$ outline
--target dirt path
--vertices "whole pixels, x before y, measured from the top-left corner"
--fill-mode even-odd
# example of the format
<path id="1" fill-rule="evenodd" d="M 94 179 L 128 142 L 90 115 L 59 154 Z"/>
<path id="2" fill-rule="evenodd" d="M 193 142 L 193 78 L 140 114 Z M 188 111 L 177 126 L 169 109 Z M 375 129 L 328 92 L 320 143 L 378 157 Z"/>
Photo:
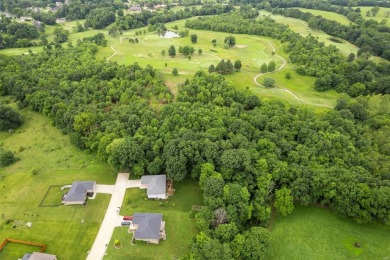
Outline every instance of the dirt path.
<path id="1" fill-rule="evenodd" d="M 118 53 L 116 49 L 113 47 L 117 45 L 112 45 L 110 46 L 111 48 L 114 52 L 113 54 L 109 56 L 106 60 L 108 61 L 109 60 L 113 57 Z M 122 40 L 122 39 L 126 39 L 129 37 L 120 37 L 120 44 L 116 44 L 118 45 L 121 45 L 123 43 Z"/>
<path id="2" fill-rule="evenodd" d="M 260 87 L 265 87 L 257 82 L 257 79 L 262 76 L 268 74 L 277 72 L 283 69 L 287 63 L 287 62 L 284 58 L 279 55 L 276 54 L 276 51 L 272 44 L 273 43 L 269 43 L 273 51 L 275 56 L 282 60 L 282 64 L 279 68 L 272 72 L 260 73 L 255 76 L 253 80 L 256 85 Z M 291 95 L 296 99 L 305 104 L 324 107 L 330 108 L 334 108 L 331 106 L 327 105 L 318 103 L 314 103 L 306 101 L 299 97 L 288 89 L 275 88 L 275 90 L 282 91 L 286 92 Z"/>

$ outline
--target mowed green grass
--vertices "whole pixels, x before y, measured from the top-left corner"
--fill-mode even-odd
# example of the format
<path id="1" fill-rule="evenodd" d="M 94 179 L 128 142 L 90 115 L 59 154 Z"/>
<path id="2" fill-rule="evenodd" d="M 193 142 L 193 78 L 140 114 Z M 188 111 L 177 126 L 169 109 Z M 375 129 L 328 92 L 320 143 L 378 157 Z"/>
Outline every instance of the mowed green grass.
<path id="1" fill-rule="evenodd" d="M 277 54 L 288 60 L 288 56 L 284 51 L 282 43 L 271 38 L 240 34 L 235 34 L 236 44 L 235 48 L 225 49 L 223 42 L 226 36 L 232 34 L 198 30 L 190 30 L 190 34 L 198 34 L 198 44 L 192 44 L 189 37 L 168 39 L 162 38 L 154 32 L 146 35 L 135 35 L 135 30 L 131 30 L 116 38 L 109 37 L 109 46 L 99 50 L 98 56 L 123 64 L 131 64 L 136 62 L 142 66 L 150 65 L 162 72 L 168 86 L 175 95 L 178 90 L 178 86 L 186 80 L 191 78 L 194 73 L 200 70 L 208 71 L 210 64 L 216 65 L 222 59 L 234 61 L 240 58 L 243 68 L 239 71 L 224 77 L 239 89 L 249 89 L 261 97 L 269 99 L 280 99 L 292 104 L 305 104 L 301 101 L 285 91 L 265 89 L 256 85 L 253 79 L 259 73 L 259 69 L 262 64 L 274 60 L 278 69 L 283 63 L 279 57 L 272 55 L 272 46 L 276 49 Z M 280 88 L 298 92 L 299 95 L 304 97 L 307 104 L 313 102 L 333 107 L 339 94 L 335 92 L 318 93 L 313 89 L 314 77 L 302 77 L 296 74 L 291 81 L 278 80 L 277 84 Z M 194 46 L 195 51 L 190 60 L 178 53 L 178 47 L 186 45 Z M 292 71 L 293 67 L 288 64 L 283 70 L 273 73 L 273 77 L 283 79 L 286 71 Z M 167 29 L 177 25 L 180 30 L 184 30 L 184 20 L 166 24 Z M 168 57 L 168 49 L 171 45 L 175 46 L 177 53 L 176 58 Z M 131 43 L 127 40 L 131 38 L 139 38 L 139 43 Z M 172 76 L 173 67 L 179 70 L 179 76 Z M 217 39 L 217 46 L 213 47 L 211 43 L 212 39 Z M 202 49 L 202 56 L 197 53 L 197 49 Z M 161 53 L 162 49 L 166 52 L 165 57 Z"/>
<path id="2" fill-rule="evenodd" d="M 382 7 L 380 7 L 380 9 L 376 16 L 372 16 L 372 15 L 368 17 L 367 15 L 367 11 L 371 10 L 373 7 L 365 6 L 359 6 L 360 10 L 361 8 L 361 13 L 364 19 L 365 18 L 367 20 L 372 19 L 378 22 L 380 22 L 383 20 L 387 21 L 385 25 L 390 26 L 390 8 Z"/>
<path id="3" fill-rule="evenodd" d="M 8 242 L 1 252 L 0 250 L 0 256 L 2 260 L 13 260 L 21 258 L 27 253 L 36 252 L 40 252 L 41 248 L 42 247 L 30 245 L 12 242 Z"/>
<path id="4" fill-rule="evenodd" d="M 196 181 L 188 180 L 182 182 L 177 182 L 173 185 L 176 191 L 174 196 L 169 197 L 167 202 L 162 201 L 162 206 L 159 200 L 146 200 L 146 190 L 134 189 L 127 189 L 126 196 L 121 211 L 121 215 L 132 215 L 136 212 L 145 213 L 162 213 L 165 222 L 166 240 L 161 240 L 158 245 L 150 244 L 149 245 L 142 241 L 137 241 L 135 245 L 131 245 L 132 233 L 128 233 L 128 227 L 116 227 L 107 250 L 107 255 L 103 258 L 115 260 L 120 259 L 151 259 L 158 260 L 173 259 L 177 256 L 180 260 L 183 256 L 190 254 L 190 241 L 200 231 L 196 228 L 195 219 L 190 217 L 191 205 L 202 205 L 201 192 L 199 186 Z M 116 239 L 120 240 L 123 246 L 121 249 L 116 249 L 113 244 Z M 128 198 L 132 199 L 129 202 Z"/>
<path id="5" fill-rule="evenodd" d="M 349 25 L 352 23 L 346 16 L 333 12 L 326 11 L 320 10 L 309 9 L 301 8 L 296 8 L 304 12 L 308 12 L 313 14 L 314 15 L 319 15 L 323 17 L 324 18 L 335 21 L 343 25 Z"/>
<path id="6" fill-rule="evenodd" d="M 5 132 L 0 132 L 0 143 L 7 149 L 14 151 L 20 160 L 10 166 L 0 169 L 0 241 L 6 238 L 12 238 L 46 244 L 48 253 L 56 254 L 61 259 L 84 259 L 96 236 L 110 199 L 110 195 L 98 194 L 95 200 L 89 200 L 86 207 L 78 206 L 38 207 L 50 185 L 61 185 L 70 184 L 76 180 L 94 180 L 102 184 L 114 184 L 117 174 L 109 167 L 95 160 L 94 155 L 90 155 L 77 149 L 70 144 L 68 137 L 52 126 L 47 117 L 28 111 L 23 111 L 26 123 L 12 134 Z M 30 172 L 35 168 L 39 173 L 34 175 Z M 31 228 L 26 227 L 26 222 L 32 222 Z M 0 259 L 7 259 L 1 251 Z M 81 219 L 85 219 L 85 224 L 81 226 Z M 5 225 L 7 219 L 12 220 L 9 224 Z"/>
<path id="7" fill-rule="evenodd" d="M 310 207 L 296 206 L 294 211 L 290 216 L 284 217 L 278 214 L 272 223 L 270 250 L 269 259 L 390 259 L 390 226 L 387 226 L 375 223 L 361 225 L 356 223 L 349 219 L 344 219 L 337 216 L 328 209 L 319 208 L 311 206 Z M 361 247 L 357 249 L 354 245 L 355 242 L 360 243 Z"/>
<path id="8" fill-rule="evenodd" d="M 316 37 L 320 42 L 324 42 L 326 46 L 331 45 L 335 46 L 347 57 L 350 53 L 354 53 L 356 55 L 359 48 L 356 46 L 345 41 L 342 43 L 336 43 L 330 40 L 331 36 L 322 31 L 309 28 L 307 22 L 297 19 L 289 17 L 285 17 L 280 15 L 275 15 L 271 13 L 261 9 L 260 13 L 260 17 L 265 16 L 269 16 L 277 22 L 282 23 L 288 25 L 291 30 L 304 36 L 308 36 L 310 34 Z"/>

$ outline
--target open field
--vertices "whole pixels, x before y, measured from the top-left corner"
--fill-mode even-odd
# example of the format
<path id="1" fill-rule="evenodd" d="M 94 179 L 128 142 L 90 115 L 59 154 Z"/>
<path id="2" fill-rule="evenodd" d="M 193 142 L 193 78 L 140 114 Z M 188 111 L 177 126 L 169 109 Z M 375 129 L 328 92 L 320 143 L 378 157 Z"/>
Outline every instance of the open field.
<path id="1" fill-rule="evenodd" d="M 280 57 L 272 56 L 272 46 L 276 49 L 277 54 L 287 59 L 288 55 L 283 50 L 283 46 L 279 41 L 266 37 L 239 34 L 235 35 L 237 44 L 234 48 L 226 49 L 222 46 L 224 38 L 231 34 L 197 30 L 190 30 L 190 34 L 197 34 L 198 38 L 198 44 L 191 44 L 190 37 L 168 39 L 159 37 L 156 33 L 149 33 L 146 35 L 135 35 L 134 30 L 126 31 L 122 36 L 116 38 L 116 43 L 112 43 L 115 38 L 109 37 L 109 43 L 113 46 L 108 46 L 99 50 L 98 57 L 105 58 L 123 64 L 130 64 L 137 62 L 142 66 L 149 64 L 163 73 L 166 83 L 173 93 L 177 93 L 177 86 L 185 81 L 186 78 L 191 78 L 194 73 L 199 70 L 203 70 L 207 71 L 211 63 L 215 65 L 222 59 L 234 61 L 240 59 L 243 65 L 241 71 L 224 76 L 237 87 L 241 89 L 247 88 L 265 98 L 278 98 L 293 104 L 305 104 L 288 93 L 282 91 L 266 89 L 257 86 L 252 79 L 259 73 L 259 69 L 262 64 L 274 60 L 278 69 L 283 63 Z M 313 89 L 314 77 L 302 77 L 296 74 L 294 80 L 277 82 L 279 88 L 293 89 L 313 103 L 318 103 L 330 106 L 334 105 L 338 96 L 336 92 L 328 93 L 318 93 Z M 170 45 L 176 46 L 176 53 L 178 50 L 179 46 L 189 45 L 195 47 L 195 53 L 192 55 L 191 60 L 177 53 L 175 58 L 168 57 L 167 51 Z M 292 71 L 292 66 L 288 64 L 285 68 L 278 72 L 272 73 L 276 77 L 283 78 L 286 70 Z M 167 28 L 171 28 L 176 24 L 182 31 L 184 28 L 184 21 L 179 21 L 166 24 Z M 139 38 L 139 43 L 128 43 L 128 37 Z M 173 76 L 172 73 L 173 68 L 177 68 L 179 72 L 179 76 Z M 212 38 L 217 40 L 217 46 L 213 47 L 211 43 Z M 202 49 L 202 56 L 197 53 L 197 49 Z M 166 52 L 165 57 L 161 53 L 162 49 Z"/>
<path id="2" fill-rule="evenodd" d="M 367 20 L 372 19 L 378 22 L 380 22 L 383 20 L 388 21 L 386 22 L 387 26 L 390 26 L 390 8 L 382 7 L 380 7 L 380 9 L 376 16 L 367 16 L 367 11 L 371 10 L 374 7 L 364 6 L 359 6 L 360 10 L 361 8 L 361 13 L 364 19 L 365 18 Z"/>
<path id="3" fill-rule="evenodd" d="M 309 9 L 303 8 L 296 8 L 304 12 L 308 12 L 313 14 L 314 15 L 319 15 L 327 19 L 332 20 L 344 25 L 349 25 L 352 23 L 348 18 L 343 15 L 333 12 L 326 11 L 320 10 Z"/>
<path id="4" fill-rule="evenodd" d="M 185 180 L 185 181 L 173 184 L 176 191 L 174 196 L 170 197 L 168 201 L 149 200 L 145 199 L 146 195 L 146 190 L 134 189 L 127 189 L 125 200 L 121 211 L 121 215 L 131 215 L 136 212 L 147 213 L 162 213 L 166 224 L 165 228 L 167 236 L 167 240 L 162 240 L 158 245 L 150 244 L 140 241 L 136 242 L 136 245 L 131 245 L 132 233 L 128 233 L 128 227 L 119 227 L 115 228 L 110 244 L 108 245 L 107 256 L 103 259 L 155 259 L 173 259 L 175 256 L 181 258 L 189 253 L 190 249 L 189 245 L 192 238 L 199 232 L 196 227 L 195 219 L 190 217 L 191 205 L 201 205 L 202 201 L 201 196 L 201 192 L 197 183 L 191 180 Z M 120 249 L 116 249 L 113 241 L 117 239 L 121 240 L 123 247 Z"/>
<path id="5" fill-rule="evenodd" d="M 271 234 L 270 254 L 269 259 L 376 259 L 390 259 L 390 226 L 381 225 L 375 223 L 362 225 L 354 222 L 349 219 L 344 219 L 337 216 L 327 209 L 319 208 L 311 206 L 310 207 L 296 206 L 294 212 L 289 216 L 285 217 L 278 215 L 273 222 Z M 357 248 L 352 244 L 359 241 L 361 247 Z"/>
<path id="6" fill-rule="evenodd" d="M 61 259 L 81 259 L 85 257 L 94 240 L 106 210 L 110 197 L 109 195 L 99 194 L 95 200 L 89 200 L 87 206 L 38 207 L 50 185 L 59 185 L 70 184 L 75 180 L 95 180 L 99 183 L 106 184 L 114 184 L 116 173 L 110 168 L 96 161 L 93 155 L 82 152 L 71 145 L 67 136 L 63 135 L 51 125 L 47 117 L 28 111 L 22 111 L 26 121 L 23 126 L 12 134 L 0 132 L 0 143 L 7 149 L 14 151 L 20 160 L 10 166 L 0 169 L 0 240 L 10 238 L 36 242 L 48 245 L 46 252 L 55 254 Z M 32 227 L 28 228 L 25 224 L 32 221 Z M 85 218 L 85 224 L 81 225 L 80 220 Z M 32 174 L 33 168 L 38 174 Z M 4 257 L 0 252 L 0 260 Z"/>
<path id="7" fill-rule="evenodd" d="M 336 43 L 328 39 L 331 37 L 331 36 L 322 31 L 309 28 L 307 22 L 297 19 L 289 17 L 285 17 L 280 15 L 275 15 L 271 13 L 264 10 L 260 10 L 260 16 L 269 16 L 277 22 L 282 23 L 288 25 L 291 30 L 300 34 L 303 36 L 306 36 L 310 34 L 318 38 L 319 41 L 323 42 L 327 45 L 333 45 L 340 49 L 341 52 L 347 57 L 350 53 L 354 53 L 356 55 L 359 48 L 356 46 L 345 41 L 342 43 Z"/>
<path id="8" fill-rule="evenodd" d="M 314 78 L 296 75 L 293 80 L 287 81 L 282 80 L 277 82 L 278 87 L 292 91 L 298 91 L 295 97 L 289 93 L 284 91 L 267 89 L 257 86 L 252 79 L 259 73 L 259 69 L 262 64 L 275 59 L 277 69 L 282 65 L 282 59 L 272 55 L 272 45 L 276 50 L 277 54 L 287 59 L 288 55 L 283 50 L 283 46 L 279 41 L 269 38 L 250 35 L 236 35 L 236 47 L 225 50 L 223 40 L 230 34 L 207 31 L 190 30 L 190 34 L 198 34 L 198 44 L 192 44 L 189 37 L 168 39 L 162 38 L 155 33 L 148 33 L 144 35 L 135 35 L 135 31 L 146 30 L 142 28 L 126 31 L 118 37 L 110 37 L 107 30 L 90 30 L 79 33 L 72 33 L 76 21 L 63 23 L 62 27 L 71 31 L 69 38 L 75 45 L 77 40 L 103 32 L 108 42 L 106 47 L 99 48 L 98 57 L 123 64 L 130 64 L 137 62 L 142 66 L 150 65 L 162 72 L 168 86 L 175 95 L 178 90 L 178 86 L 188 78 L 192 77 L 194 73 L 200 70 L 207 70 L 211 64 L 217 65 L 221 59 L 229 59 L 233 62 L 239 58 L 243 65 L 242 70 L 225 77 L 240 89 L 249 89 L 263 98 L 276 98 L 292 104 L 319 103 L 320 105 L 333 106 L 338 96 L 336 92 L 328 93 L 318 93 L 313 88 Z M 186 45 L 194 46 L 195 51 L 190 60 L 178 53 L 178 47 Z M 277 16 L 285 22 L 295 21 L 297 29 L 305 31 L 307 24 L 299 20 Z M 14 55 L 28 52 L 29 48 L 19 48 L 21 49 L 9 49 L 1 50 L 0 53 Z M 288 64 L 284 69 L 273 74 L 274 77 L 283 78 L 287 70 L 293 71 L 293 67 Z M 185 20 L 165 24 L 168 29 L 176 25 L 183 31 Z M 174 59 L 168 56 L 168 49 L 171 45 L 175 45 L 177 54 Z M 330 41 L 327 34 L 320 32 L 315 33 L 322 34 L 323 38 L 335 45 L 346 47 L 348 43 L 337 44 Z M 173 68 L 177 68 L 180 74 L 176 77 L 172 75 Z M 137 38 L 140 43 L 130 43 L 128 38 Z M 30 49 L 34 52 L 42 51 L 42 47 L 34 47 Z M 211 43 L 212 38 L 217 40 L 217 46 L 213 47 Z M 47 31 L 52 32 L 54 27 L 48 26 Z M 202 49 L 202 54 L 198 55 L 198 49 Z M 160 54 L 165 49 L 165 55 Z M 301 101 L 296 96 L 303 97 Z M 346 56 L 350 51 L 345 50 Z M 66 42 L 62 46 L 66 48 Z M 83 20 L 78 21 L 83 24 Z"/>

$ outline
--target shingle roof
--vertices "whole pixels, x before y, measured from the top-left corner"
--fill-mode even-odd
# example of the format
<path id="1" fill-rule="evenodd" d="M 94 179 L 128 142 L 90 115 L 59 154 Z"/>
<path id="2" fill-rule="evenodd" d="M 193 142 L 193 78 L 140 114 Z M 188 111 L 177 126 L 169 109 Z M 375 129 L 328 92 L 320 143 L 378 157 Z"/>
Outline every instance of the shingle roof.
<path id="1" fill-rule="evenodd" d="M 38 252 L 34 252 L 31 254 L 25 254 L 22 260 L 57 260 L 57 257 L 55 255 L 43 253 Z"/>
<path id="2" fill-rule="evenodd" d="M 64 200 L 65 202 L 76 201 L 83 201 L 85 198 L 86 193 L 89 191 L 93 191 L 94 185 L 97 183 L 94 181 L 76 181 L 74 182 L 73 182 L 72 186 L 69 191 Z"/>
<path id="3" fill-rule="evenodd" d="M 166 175 L 147 175 L 141 177 L 141 184 L 143 185 L 147 185 L 147 195 L 157 195 L 166 194 Z"/>
<path id="4" fill-rule="evenodd" d="M 137 229 L 134 233 L 134 238 L 137 239 L 158 239 L 160 238 L 159 234 L 162 220 L 162 214 L 158 213 L 134 213 L 132 223 L 138 225 Z"/>

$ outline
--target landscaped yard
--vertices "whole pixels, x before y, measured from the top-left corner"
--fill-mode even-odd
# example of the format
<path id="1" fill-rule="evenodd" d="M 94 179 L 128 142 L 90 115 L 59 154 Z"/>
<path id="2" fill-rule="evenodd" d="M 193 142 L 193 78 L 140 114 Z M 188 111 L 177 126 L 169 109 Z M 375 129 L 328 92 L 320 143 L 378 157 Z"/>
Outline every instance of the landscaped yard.
<path id="1" fill-rule="evenodd" d="M 175 257 L 182 257 L 190 253 L 190 241 L 198 232 L 195 222 L 195 219 L 190 217 L 191 205 L 201 205 L 201 192 L 196 181 L 188 180 L 184 180 L 186 181 L 173 183 L 176 191 L 175 195 L 171 197 L 166 201 L 152 200 L 146 199 L 146 190 L 132 189 L 127 190 L 123 206 L 120 213 L 122 215 L 132 215 L 136 212 L 145 213 L 162 213 L 166 231 L 167 239 L 160 241 L 159 245 L 150 244 L 140 241 L 136 242 L 136 245 L 131 245 L 130 241 L 132 237 L 132 233 L 128 233 L 128 227 L 121 227 L 115 228 L 110 244 L 108 246 L 107 254 L 104 259 L 110 259 L 114 260 L 121 259 L 172 259 Z M 114 240 L 119 239 L 122 243 L 122 248 L 117 250 L 114 246 Z"/>
<path id="2" fill-rule="evenodd" d="M 344 219 L 337 216 L 327 209 L 312 207 L 297 206 L 291 216 L 284 217 L 279 214 L 273 221 L 271 234 L 270 259 L 376 259 L 390 259 L 390 226 L 387 226 L 374 223 L 361 225 L 354 222 L 349 219 Z M 361 244 L 359 249 L 354 246 L 355 241 Z"/>
<path id="3" fill-rule="evenodd" d="M 91 247 L 102 221 L 111 195 L 98 194 L 95 200 L 89 200 L 87 207 L 79 206 L 40 207 L 38 206 L 51 185 L 71 184 L 74 180 L 94 180 L 102 184 L 114 184 L 117 174 L 110 168 L 95 160 L 94 156 L 81 151 L 70 144 L 69 138 L 51 125 L 47 117 L 28 111 L 22 111 L 26 121 L 22 127 L 12 134 L 5 132 L 0 132 L 0 139 L 3 146 L 7 149 L 14 151 L 20 160 L 8 167 L 0 169 L 0 241 L 10 238 L 41 243 L 47 245 L 46 253 L 56 254 L 61 259 L 85 259 L 87 252 Z M 58 202 L 54 192 L 47 199 Z M 5 252 L 0 252 L 0 259 L 5 259 Z M 32 222 L 32 228 L 26 227 L 26 222 Z M 81 219 L 85 219 L 85 224 L 81 225 Z M 11 220 L 6 226 L 7 219 Z"/>

